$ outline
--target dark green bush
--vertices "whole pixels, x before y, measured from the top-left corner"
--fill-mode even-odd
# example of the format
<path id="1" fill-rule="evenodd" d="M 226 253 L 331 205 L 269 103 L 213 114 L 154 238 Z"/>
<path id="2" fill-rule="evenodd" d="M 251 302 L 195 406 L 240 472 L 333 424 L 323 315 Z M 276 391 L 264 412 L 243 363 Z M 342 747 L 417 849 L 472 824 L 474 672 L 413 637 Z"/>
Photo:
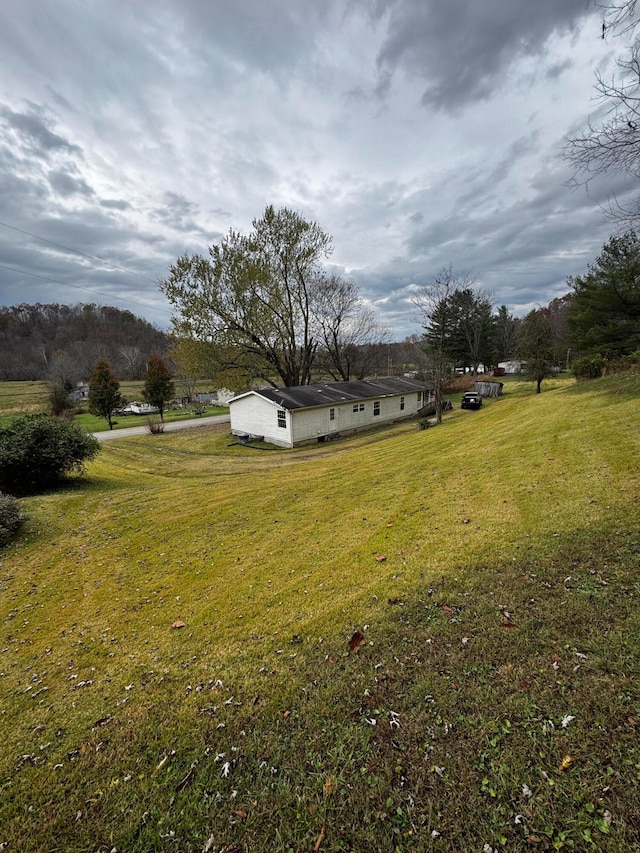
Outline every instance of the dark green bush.
<path id="1" fill-rule="evenodd" d="M 577 380 L 586 380 L 598 378 L 603 375 L 603 371 L 605 366 L 605 361 L 603 357 L 599 355 L 587 356 L 573 361 L 571 365 L 571 371 Z"/>
<path id="2" fill-rule="evenodd" d="M 77 425 L 62 421 L 45 414 L 20 416 L 13 421 L 10 426 L 0 429 L 0 490 L 15 495 L 35 493 L 59 484 L 69 473 L 83 473 L 85 462 L 95 457 L 100 449 L 96 438 Z"/>
<path id="3" fill-rule="evenodd" d="M 48 397 L 49 412 L 56 417 L 61 416 L 66 412 L 73 409 L 73 404 L 66 389 L 61 384 L 53 383 L 50 387 Z"/>
<path id="4" fill-rule="evenodd" d="M 16 499 L 12 496 L 0 493 L 0 547 L 7 545 L 15 536 L 23 520 L 23 515 Z"/>

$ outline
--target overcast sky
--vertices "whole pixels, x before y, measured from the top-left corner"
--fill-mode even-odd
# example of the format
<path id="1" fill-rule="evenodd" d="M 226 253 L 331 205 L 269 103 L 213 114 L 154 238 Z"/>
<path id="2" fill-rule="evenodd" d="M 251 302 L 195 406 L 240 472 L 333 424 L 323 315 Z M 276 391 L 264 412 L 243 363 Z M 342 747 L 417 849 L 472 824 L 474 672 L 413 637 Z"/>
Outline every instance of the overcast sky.
<path id="1" fill-rule="evenodd" d="M 166 329 L 171 310 L 155 283 L 180 253 L 205 251 L 231 228 L 246 232 L 268 204 L 292 207 L 333 236 L 332 269 L 352 278 L 397 339 L 419 330 L 410 298 L 416 286 L 430 281 L 444 265 L 477 276 L 478 284 L 518 316 L 567 292 L 566 276 L 583 272 L 612 231 L 599 209 L 612 192 L 621 202 L 630 187 L 622 179 L 572 191 L 566 184 L 571 171 L 560 158 L 563 136 L 578 133 L 599 108 L 593 90 L 595 72 L 611 75 L 619 43 L 602 40 L 600 21 L 588 0 L 166 0 L 1 0 L 0 23 L 0 304 L 93 302 L 125 308 Z"/>

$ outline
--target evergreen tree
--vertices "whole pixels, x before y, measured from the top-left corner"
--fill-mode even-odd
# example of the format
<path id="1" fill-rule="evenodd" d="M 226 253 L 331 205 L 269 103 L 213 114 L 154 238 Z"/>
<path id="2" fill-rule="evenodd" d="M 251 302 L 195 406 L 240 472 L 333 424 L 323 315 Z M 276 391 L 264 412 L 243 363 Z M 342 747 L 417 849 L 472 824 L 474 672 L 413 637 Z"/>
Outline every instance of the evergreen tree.
<path id="1" fill-rule="evenodd" d="M 153 355 L 149 358 L 143 393 L 144 399 L 152 406 L 158 408 L 161 420 L 163 420 L 164 407 L 166 402 L 175 396 L 175 387 L 171 373 L 168 368 L 164 359 L 159 355 Z"/>
<path id="2" fill-rule="evenodd" d="M 510 314 L 506 305 L 501 305 L 495 315 L 492 330 L 494 354 L 496 362 L 512 360 L 515 354 L 517 339 L 517 331 L 518 325 L 514 317 Z"/>
<path id="3" fill-rule="evenodd" d="M 573 299 L 568 310 L 567 320 L 574 349 L 583 356 L 601 356 L 606 359 L 622 357 L 640 349 L 640 239 L 635 232 L 630 231 L 624 234 L 612 237 L 604 246 L 594 264 L 590 265 L 586 274 L 568 280 L 573 289 Z"/>
<path id="4" fill-rule="evenodd" d="M 112 416 L 117 409 L 124 405 L 124 400 L 119 391 L 119 383 L 115 377 L 108 362 L 104 359 L 99 359 L 95 365 L 89 383 L 89 411 L 95 415 L 106 419 L 110 429 L 113 429 Z"/>

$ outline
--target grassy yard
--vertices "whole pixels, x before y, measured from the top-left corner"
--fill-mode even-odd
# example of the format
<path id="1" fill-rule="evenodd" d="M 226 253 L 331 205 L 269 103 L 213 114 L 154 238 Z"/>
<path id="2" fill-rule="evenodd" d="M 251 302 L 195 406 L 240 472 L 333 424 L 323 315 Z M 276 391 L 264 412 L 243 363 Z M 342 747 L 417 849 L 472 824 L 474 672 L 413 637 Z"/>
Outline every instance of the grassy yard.
<path id="1" fill-rule="evenodd" d="M 85 479 L 60 492 L 22 500 L 28 518 L 19 540 L 3 552 L 0 567 L 0 723 L 4 746 L 0 760 L 0 849 L 30 851 L 447 851 L 640 850 L 640 500 L 640 376 L 630 374 L 582 385 L 558 377 L 535 396 L 532 384 L 512 383 L 478 412 L 453 411 L 441 426 L 422 432 L 408 422 L 336 443 L 293 450 L 256 450 L 231 444 L 227 429 L 204 429 L 108 442 Z"/>
<path id="2" fill-rule="evenodd" d="M 0 382 L 0 427 L 8 425 L 17 415 L 47 411 L 48 391 L 47 383 L 40 381 L 24 381 L 22 382 Z M 108 430 L 107 421 L 85 411 L 75 416 L 75 422 L 91 432 Z M 123 381 L 119 387 L 124 399 L 131 401 L 142 401 L 144 381 Z M 147 426 L 148 415 L 116 416 L 113 425 L 115 430 L 135 426 Z M 195 413 L 191 410 L 166 410 L 163 418 L 167 422 L 193 418 Z M 207 406 L 203 415 L 215 415 L 229 412 L 227 407 Z"/>

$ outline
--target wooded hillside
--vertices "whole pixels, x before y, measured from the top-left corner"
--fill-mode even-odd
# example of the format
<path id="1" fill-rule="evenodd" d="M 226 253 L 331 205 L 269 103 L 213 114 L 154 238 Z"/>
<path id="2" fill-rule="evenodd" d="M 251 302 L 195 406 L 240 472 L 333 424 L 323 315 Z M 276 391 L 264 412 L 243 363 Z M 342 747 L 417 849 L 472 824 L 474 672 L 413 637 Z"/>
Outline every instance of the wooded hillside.
<path id="1" fill-rule="evenodd" d="M 33 305 L 24 304 L 8 307 L 0 307 L 0 380 L 37 380 L 50 379 L 64 385 L 73 384 L 87 378 L 98 358 L 107 358 L 119 379 L 139 379 L 144 375 L 147 359 L 151 353 L 166 354 L 168 340 L 165 333 L 128 311 L 112 307 L 89 304 L 65 305 L 40 303 Z"/>

